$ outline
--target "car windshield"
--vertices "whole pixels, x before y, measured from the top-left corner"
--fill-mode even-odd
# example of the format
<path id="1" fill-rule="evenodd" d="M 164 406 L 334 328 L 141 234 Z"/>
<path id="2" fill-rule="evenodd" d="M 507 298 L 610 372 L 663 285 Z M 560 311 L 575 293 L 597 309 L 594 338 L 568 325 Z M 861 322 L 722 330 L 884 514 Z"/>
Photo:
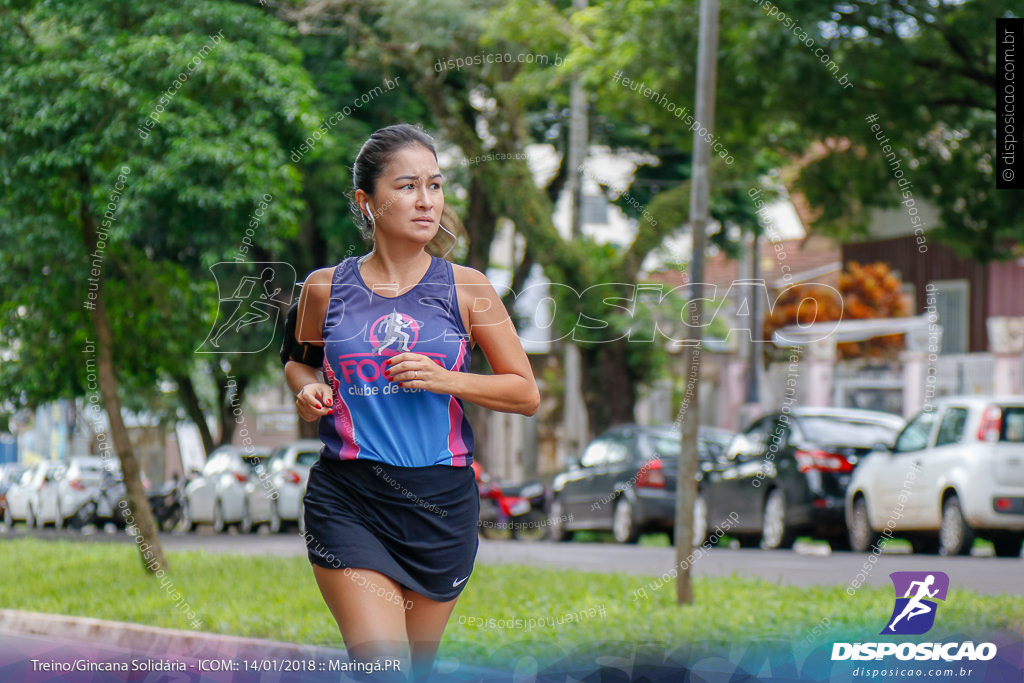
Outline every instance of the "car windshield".
<path id="1" fill-rule="evenodd" d="M 1013 442 L 1020 443 L 1024 442 L 1024 407 L 1005 407 L 1003 411 L 1001 441 L 1006 442 Z"/>
<path id="2" fill-rule="evenodd" d="M 254 472 L 259 471 L 260 466 L 265 464 L 269 457 L 265 455 L 249 455 L 242 458 L 249 466 L 250 470 Z"/>
<path id="3" fill-rule="evenodd" d="M 888 425 L 854 418 L 835 416 L 800 416 L 799 422 L 805 436 L 809 441 L 820 444 L 841 445 L 859 447 L 870 447 L 879 442 L 891 444 L 898 433 L 899 429 Z"/>
<path id="4" fill-rule="evenodd" d="M 311 466 L 316 463 L 320 455 L 320 451 L 299 451 L 296 456 L 296 464 L 304 466 Z"/>
<path id="5" fill-rule="evenodd" d="M 664 432 L 649 434 L 655 455 L 659 457 L 678 457 L 681 451 L 681 432 Z M 727 444 L 729 440 L 717 432 L 713 432 L 709 435 L 701 432 L 698 439 L 698 450 L 700 456 L 707 457 L 710 448 L 712 455 L 718 455 Z"/>

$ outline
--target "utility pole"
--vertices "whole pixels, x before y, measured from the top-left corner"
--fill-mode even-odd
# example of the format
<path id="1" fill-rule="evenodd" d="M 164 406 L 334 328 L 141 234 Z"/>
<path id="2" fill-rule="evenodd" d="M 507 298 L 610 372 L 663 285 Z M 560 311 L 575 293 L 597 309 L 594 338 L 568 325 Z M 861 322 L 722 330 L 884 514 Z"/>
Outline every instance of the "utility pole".
<path id="1" fill-rule="evenodd" d="M 693 510 L 697 498 L 696 481 L 698 453 L 697 441 L 699 422 L 699 377 L 702 335 L 704 259 L 707 226 L 710 222 L 709 206 L 711 147 L 707 140 L 713 136 L 713 129 L 719 9 L 718 0 L 701 0 L 696 98 L 696 116 L 698 128 L 694 133 L 691 191 L 690 222 L 692 238 L 692 258 L 690 272 L 690 319 L 684 351 L 684 365 L 688 370 L 687 377 L 696 380 L 693 386 L 688 385 L 685 393 L 676 507 L 675 535 L 678 604 L 693 604 L 693 595 L 690 567 L 694 542 L 702 543 L 703 539 L 693 539 Z"/>
<path id="2" fill-rule="evenodd" d="M 581 167 L 586 157 L 588 142 L 587 109 L 586 94 L 580 79 L 577 75 L 571 82 L 570 99 L 570 122 L 567 160 L 569 165 L 567 182 L 570 198 L 570 238 L 576 241 L 582 234 L 583 176 Z M 564 354 L 566 388 L 564 417 L 566 430 L 567 449 L 578 457 L 586 441 L 588 428 L 586 410 L 582 392 L 582 361 L 579 348 L 570 340 L 565 343 Z M 579 11 L 587 8 L 587 0 L 573 0 L 574 11 Z"/>
<path id="3" fill-rule="evenodd" d="M 755 286 L 748 286 L 750 310 L 750 318 L 753 323 L 749 345 L 749 359 L 746 404 L 759 404 L 759 391 L 758 374 L 761 361 L 761 337 L 763 329 L 760 319 L 759 296 L 762 292 Z M 751 275 L 750 280 L 755 283 L 760 279 L 760 260 L 758 235 L 756 231 L 751 233 L 750 243 Z"/>
<path id="4" fill-rule="evenodd" d="M 581 166 L 585 159 L 588 141 L 588 128 L 586 95 L 580 78 L 576 76 L 571 82 L 570 97 L 569 161 L 570 169 L 568 181 L 570 192 L 572 209 L 571 214 L 571 238 L 576 239 L 582 235 L 582 205 L 583 199 Z M 574 11 L 581 11 L 587 7 L 589 0 L 573 0 Z"/>

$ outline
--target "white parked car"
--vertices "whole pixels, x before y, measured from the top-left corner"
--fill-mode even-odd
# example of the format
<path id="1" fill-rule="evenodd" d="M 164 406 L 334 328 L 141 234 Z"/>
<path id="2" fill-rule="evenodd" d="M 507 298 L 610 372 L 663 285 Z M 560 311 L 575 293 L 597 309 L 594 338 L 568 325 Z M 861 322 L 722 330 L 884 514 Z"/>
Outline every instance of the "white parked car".
<path id="1" fill-rule="evenodd" d="M 112 522 L 122 519 L 118 504 L 125 497 L 126 489 L 119 461 L 115 459 L 96 456 L 73 456 L 66 460 L 53 462 L 48 472 L 35 488 L 29 499 L 31 511 L 30 522 L 40 529 L 51 523 L 58 529 L 68 525 L 79 528 L 86 524 Z M 145 473 L 140 472 L 143 488 L 148 489 L 150 485 Z"/>
<path id="2" fill-rule="evenodd" d="M 6 494 L 8 489 L 19 480 L 27 468 L 25 466 L 15 463 L 7 463 L 0 465 L 0 519 L 6 519 L 7 515 L 6 504 Z M 11 525 L 5 522 L 2 528 L 9 528 Z"/>
<path id="3" fill-rule="evenodd" d="M 270 533 L 278 533 L 286 524 L 295 523 L 301 534 L 304 530 L 302 502 L 308 479 L 310 467 L 319 459 L 323 444 L 318 440 L 299 440 L 278 449 L 267 462 L 257 467 L 247 486 L 247 519 L 243 520 L 240 528 L 244 532 L 249 531 L 262 523 L 267 523 Z"/>
<path id="4" fill-rule="evenodd" d="M 922 411 L 907 424 L 890 448 L 877 448 L 858 465 L 846 494 L 846 512 L 852 547 L 858 551 L 869 551 L 884 530 L 909 539 L 916 552 L 941 552 L 948 555 L 969 554 L 976 536 L 992 541 L 997 557 L 1019 557 L 1024 539 L 1024 396 L 1007 397 L 961 396 L 938 399 L 930 410 Z"/>
<path id="5" fill-rule="evenodd" d="M 35 527 L 34 510 L 36 496 L 44 484 L 49 485 L 53 483 L 54 475 L 60 466 L 60 462 L 52 461 L 42 461 L 28 468 L 21 475 L 7 490 L 3 521 L 5 527 L 10 528 L 15 522 L 25 521 L 27 528 Z"/>
<path id="6" fill-rule="evenodd" d="M 222 446 L 211 453 L 199 476 L 185 486 L 180 528 L 185 531 L 191 530 L 195 523 L 210 523 L 218 534 L 231 524 L 243 525 L 246 503 L 246 488 L 252 478 L 256 476 L 256 468 L 270 456 L 269 449 L 231 446 Z"/>
<path id="7" fill-rule="evenodd" d="M 55 473 L 56 487 L 39 491 L 35 519 L 38 528 L 52 522 L 58 529 L 67 524 L 77 527 L 95 521 L 99 523 L 116 520 L 119 516 L 118 504 L 127 493 L 119 461 L 115 458 L 105 458 L 97 456 L 73 456 Z M 144 473 L 139 472 L 144 488 L 149 488 L 149 483 Z"/>

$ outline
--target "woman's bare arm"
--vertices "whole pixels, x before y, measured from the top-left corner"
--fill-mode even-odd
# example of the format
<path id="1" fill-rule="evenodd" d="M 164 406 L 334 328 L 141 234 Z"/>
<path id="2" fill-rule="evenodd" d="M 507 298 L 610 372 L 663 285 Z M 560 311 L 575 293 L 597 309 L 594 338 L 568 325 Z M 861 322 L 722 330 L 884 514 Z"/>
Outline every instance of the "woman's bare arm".
<path id="1" fill-rule="evenodd" d="M 323 346 L 322 330 L 330 298 L 330 286 L 333 279 L 334 268 L 324 268 L 315 271 L 308 276 L 302 288 L 297 313 L 295 335 L 298 342 Z M 324 381 L 322 373 L 317 369 L 303 363 L 289 361 L 285 366 L 285 378 L 292 392 L 296 394 L 296 405 L 301 419 L 311 422 L 331 412 L 333 390 Z"/>

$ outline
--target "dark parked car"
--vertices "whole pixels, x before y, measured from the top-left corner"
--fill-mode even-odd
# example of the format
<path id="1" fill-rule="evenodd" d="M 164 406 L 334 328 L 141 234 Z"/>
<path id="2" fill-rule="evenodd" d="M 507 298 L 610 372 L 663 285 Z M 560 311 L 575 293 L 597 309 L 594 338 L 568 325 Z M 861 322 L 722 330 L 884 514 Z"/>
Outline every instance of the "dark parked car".
<path id="1" fill-rule="evenodd" d="M 619 543 L 634 543 L 643 532 L 666 531 L 673 537 L 675 516 L 676 484 L 681 446 L 681 432 L 670 426 L 643 426 L 628 424 L 609 429 L 587 446 L 578 463 L 572 462 L 568 471 L 558 474 L 553 481 L 553 498 L 550 509 L 550 539 L 568 541 L 576 530 L 610 530 Z M 698 436 L 699 471 L 718 458 L 734 434 L 724 430 L 701 427 Z"/>
<path id="2" fill-rule="evenodd" d="M 758 419 L 730 443 L 723 458 L 705 473 L 701 483 L 698 503 L 706 510 L 706 529 L 722 523 L 734 512 L 737 518 L 729 532 L 744 546 L 760 546 L 767 549 L 791 547 L 797 536 L 807 534 L 828 540 L 834 549 L 847 549 L 849 544 L 844 514 L 845 492 L 858 461 L 880 443 L 892 443 L 906 422 L 902 417 L 875 411 L 834 408 L 794 408 L 788 414 L 776 413 Z"/>

